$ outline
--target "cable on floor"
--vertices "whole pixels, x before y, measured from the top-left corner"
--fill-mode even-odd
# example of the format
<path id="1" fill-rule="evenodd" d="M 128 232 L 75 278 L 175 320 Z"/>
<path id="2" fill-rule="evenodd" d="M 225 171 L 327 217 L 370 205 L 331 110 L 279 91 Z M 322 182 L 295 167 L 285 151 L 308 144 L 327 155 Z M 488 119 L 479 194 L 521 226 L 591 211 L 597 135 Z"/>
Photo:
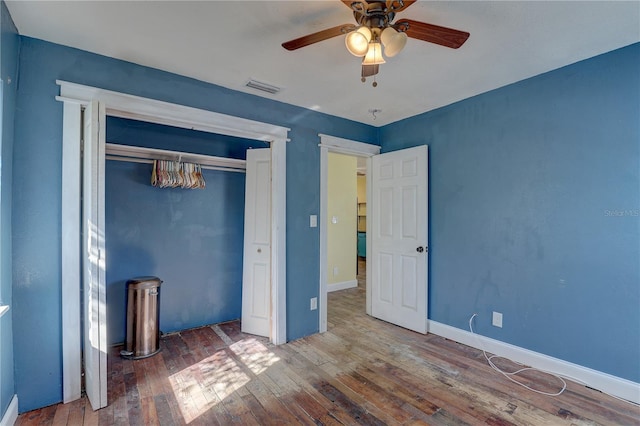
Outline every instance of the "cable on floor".
<path id="1" fill-rule="evenodd" d="M 567 386 L 566 381 L 561 377 L 553 373 L 535 368 L 531 367 L 525 367 L 521 363 L 496 355 L 488 356 L 486 352 L 481 344 L 477 334 L 473 331 L 473 320 L 478 314 L 474 313 L 469 320 L 469 327 L 471 332 L 477 340 L 478 347 L 482 350 L 485 358 L 490 366 L 495 370 L 511 381 L 531 391 L 548 396 L 557 396 L 563 393 Z M 536 371 L 551 375 L 557 379 L 562 383 L 561 389 L 557 392 L 553 393 L 541 391 L 533 388 L 517 380 L 513 377 L 525 371 Z M 506 372 L 499 368 L 492 360 L 498 358 L 506 359 L 518 365 L 524 367 L 512 372 Z"/>
<path id="2" fill-rule="evenodd" d="M 482 350 L 485 358 L 491 367 L 511 381 L 531 391 L 548 396 L 558 396 L 563 393 L 567 386 L 565 379 L 572 381 L 583 386 L 588 386 L 588 384 L 576 378 L 565 375 L 561 376 L 547 371 L 531 367 L 525 367 L 513 372 L 505 372 L 495 365 L 492 360 L 496 358 L 501 358 L 506 359 L 518 365 L 523 366 L 521 363 L 496 355 L 488 356 L 482 345 L 478 336 L 474 331 L 472 323 L 474 318 L 479 314 L 475 313 L 469 318 L 469 328 L 477 343 L 477 347 Z M 512 377 L 526 370 L 532 370 L 548 374 L 558 379 L 562 384 L 562 389 L 555 393 L 550 393 L 534 389 L 516 380 Z M 616 396 L 604 391 L 598 390 L 600 392 L 620 401 L 628 403 L 635 406 L 640 406 L 638 403 Z"/>

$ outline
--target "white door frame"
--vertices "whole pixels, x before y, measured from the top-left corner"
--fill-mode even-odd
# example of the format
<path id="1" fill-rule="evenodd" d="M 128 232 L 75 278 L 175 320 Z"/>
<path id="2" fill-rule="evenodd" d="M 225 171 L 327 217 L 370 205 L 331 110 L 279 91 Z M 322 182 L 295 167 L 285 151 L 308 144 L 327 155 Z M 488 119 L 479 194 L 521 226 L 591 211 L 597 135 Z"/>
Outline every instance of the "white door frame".
<path id="1" fill-rule="evenodd" d="M 380 146 L 327 135 L 319 134 L 321 142 L 319 145 L 320 149 L 320 202 L 319 225 L 320 238 L 319 305 L 319 333 L 327 332 L 327 238 L 328 232 L 326 223 L 328 215 L 328 153 L 332 152 L 362 157 L 367 157 L 367 170 L 370 169 L 371 161 L 370 157 L 380 153 Z M 370 315 L 371 303 L 368 279 L 366 285 L 366 311 Z M 366 185 L 367 199 L 370 199 L 371 190 L 370 179 L 366 179 Z M 367 232 L 370 228 L 369 224 L 370 216 L 366 216 Z M 370 240 L 367 236 L 367 252 L 370 252 Z M 367 261 L 367 276 L 370 276 L 370 263 Z"/>
<path id="2" fill-rule="evenodd" d="M 78 214 L 80 203 L 80 108 L 91 100 L 97 100 L 105 105 L 107 115 L 243 138 L 270 142 L 272 175 L 271 234 L 272 265 L 271 274 L 272 314 L 271 341 L 275 344 L 286 343 L 286 145 L 289 128 L 200 109 L 58 80 L 56 84 L 60 85 L 60 95 L 55 98 L 63 103 L 62 214 L 62 316 L 63 374 L 63 399 L 65 403 L 79 398 L 81 393 L 80 384 L 81 359 L 79 309 L 80 270 L 79 266 L 80 220 Z"/>

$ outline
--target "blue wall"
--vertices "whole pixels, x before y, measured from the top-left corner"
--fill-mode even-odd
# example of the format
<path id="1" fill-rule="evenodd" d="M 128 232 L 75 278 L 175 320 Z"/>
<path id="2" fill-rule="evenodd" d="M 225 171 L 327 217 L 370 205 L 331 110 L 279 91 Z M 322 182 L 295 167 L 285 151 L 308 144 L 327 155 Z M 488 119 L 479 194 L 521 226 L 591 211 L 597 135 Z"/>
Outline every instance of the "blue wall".
<path id="1" fill-rule="evenodd" d="M 184 77 L 26 37 L 21 37 L 20 65 L 20 82 L 16 108 L 15 127 L 13 205 L 14 344 L 16 383 L 21 412 L 60 401 L 62 396 L 61 345 L 61 331 L 60 236 L 62 104 L 54 99 L 60 91 L 54 80 L 60 79 L 271 123 L 290 128 L 287 158 L 287 337 L 291 340 L 318 331 L 318 311 L 309 311 L 309 299 L 318 296 L 319 256 L 319 228 L 309 228 L 309 215 L 319 212 L 319 133 L 368 142 L 377 143 L 377 130 L 373 127 L 263 98 L 245 94 Z"/>
<path id="2" fill-rule="evenodd" d="M 161 278 L 160 328 L 164 333 L 241 318 L 241 308 L 245 177 L 242 173 L 202 170 L 207 185 L 203 191 L 175 188 L 156 189 L 150 183 L 152 165 L 108 161 L 106 171 L 106 250 L 108 343 L 119 343 L 125 340 L 126 280 L 139 276 L 153 275 Z M 264 142 L 248 141 L 177 128 L 109 117 L 107 123 L 107 141 L 125 144 L 228 157 L 245 158 L 248 147 L 267 147 Z"/>
<path id="3" fill-rule="evenodd" d="M 12 249 L 11 245 L 12 163 L 14 136 L 14 118 L 17 82 L 19 38 L 14 24 L 4 2 L 0 0 L 0 70 L 2 81 L 1 117 L 0 164 L 0 305 L 12 305 Z M 13 351 L 12 323 L 13 307 L 0 320 L 0 420 L 4 415 L 11 399 L 15 393 Z"/>
<path id="4" fill-rule="evenodd" d="M 428 143 L 430 151 L 430 319 L 466 330 L 469 317 L 477 312 L 477 331 L 483 335 L 637 382 L 640 374 L 640 43 L 435 110 L 380 129 L 383 152 Z M 491 311 L 504 313 L 504 328 L 491 327 Z"/>

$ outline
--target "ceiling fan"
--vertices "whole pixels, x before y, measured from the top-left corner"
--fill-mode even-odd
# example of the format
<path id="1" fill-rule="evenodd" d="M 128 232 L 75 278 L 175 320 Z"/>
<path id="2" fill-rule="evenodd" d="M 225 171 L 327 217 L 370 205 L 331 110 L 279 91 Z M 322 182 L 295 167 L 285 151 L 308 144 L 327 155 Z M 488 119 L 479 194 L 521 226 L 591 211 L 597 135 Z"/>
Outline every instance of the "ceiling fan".
<path id="1" fill-rule="evenodd" d="M 383 1 L 361 0 L 340 0 L 352 10 L 357 24 L 346 24 L 327 29 L 285 42 L 281 45 L 286 49 L 292 51 L 331 38 L 346 34 L 345 43 L 349 52 L 356 56 L 363 57 L 361 73 L 362 81 L 366 81 L 366 77 L 374 76 L 378 73 L 380 64 L 385 63 L 384 56 L 391 57 L 400 52 L 406 43 L 407 37 L 413 38 L 456 49 L 463 45 L 468 38 L 470 34 L 466 32 L 408 19 L 401 19 L 394 23 L 395 14 L 404 10 L 413 4 L 417 0 L 389 0 Z M 374 82 L 372 86 L 376 87 L 378 83 Z"/>

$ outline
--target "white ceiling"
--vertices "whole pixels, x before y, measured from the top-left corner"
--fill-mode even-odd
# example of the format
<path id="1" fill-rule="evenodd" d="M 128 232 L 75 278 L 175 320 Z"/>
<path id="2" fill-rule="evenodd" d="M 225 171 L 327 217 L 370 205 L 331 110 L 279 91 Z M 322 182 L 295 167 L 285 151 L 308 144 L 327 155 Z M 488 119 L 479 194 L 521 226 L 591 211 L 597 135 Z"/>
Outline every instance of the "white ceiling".
<path id="1" fill-rule="evenodd" d="M 338 0 L 304 1 L 8 1 L 7 5 L 20 34 L 45 40 L 176 73 L 219 85 L 376 126 L 380 126 L 443 106 L 511 83 L 640 41 L 640 1 L 419 1 L 397 15 L 396 19 L 407 18 L 471 32 L 470 38 L 460 49 L 454 50 L 411 38 L 402 52 L 380 67 L 377 87 L 360 82 L 360 59 L 347 53 L 342 36 L 290 52 L 281 47 L 282 42 L 337 25 L 354 22 L 352 11 Z M 281 87 L 282 91 L 274 96 L 243 86 L 251 78 Z M 374 119 L 371 109 L 381 110 Z"/>

